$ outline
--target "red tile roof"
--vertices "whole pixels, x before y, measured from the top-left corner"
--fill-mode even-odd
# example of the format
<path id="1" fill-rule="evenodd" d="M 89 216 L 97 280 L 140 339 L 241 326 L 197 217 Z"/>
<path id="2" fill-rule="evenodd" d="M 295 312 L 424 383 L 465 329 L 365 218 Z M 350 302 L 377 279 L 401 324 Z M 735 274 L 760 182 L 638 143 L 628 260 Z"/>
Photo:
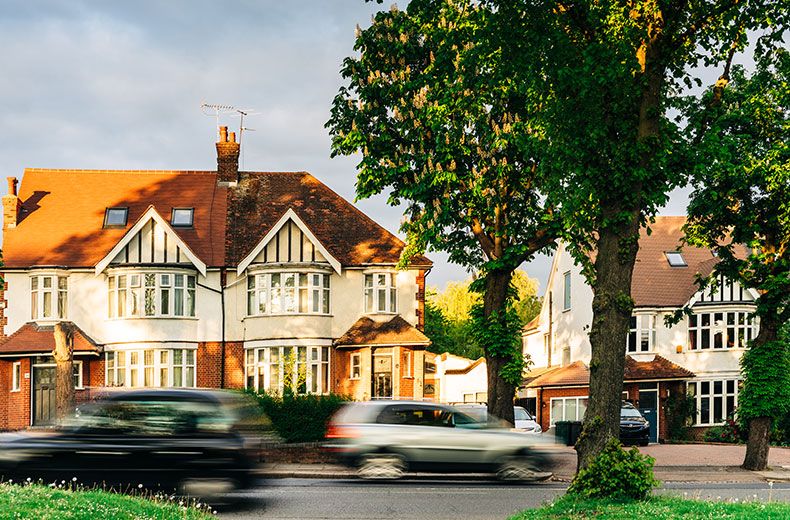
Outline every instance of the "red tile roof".
<path id="1" fill-rule="evenodd" d="M 198 257 L 209 266 L 234 266 L 245 257 L 289 208 L 293 209 L 330 253 L 344 265 L 393 264 L 398 262 L 405 244 L 307 172 L 242 172 L 240 185 L 230 188 L 217 186 L 217 174 L 213 171 L 62 170 L 49 169 L 26 169 L 19 194 L 23 204 L 18 227 L 5 230 L 3 248 L 5 266 L 13 268 L 41 266 L 93 267 L 107 254 L 151 204 L 168 221 L 173 207 L 195 207 L 194 227 L 174 230 Z M 129 207 L 127 227 L 107 229 L 103 227 L 106 207 Z M 411 264 L 429 266 L 432 262 L 420 255 Z"/>
<path id="2" fill-rule="evenodd" d="M 34 323 L 26 323 L 14 333 L 0 341 L 0 355 L 40 353 L 51 353 L 55 347 L 54 332 L 54 325 L 38 325 Z M 99 353 L 101 349 L 95 342 L 80 329 L 76 325 L 73 337 L 74 352 L 80 352 Z"/>
<path id="3" fill-rule="evenodd" d="M 665 253 L 679 249 L 683 235 L 682 227 L 686 221 L 686 217 L 674 216 L 670 217 L 657 217 L 655 223 L 650 226 L 651 232 L 649 236 L 644 228 L 641 233 L 638 253 L 632 279 L 632 297 L 637 307 L 681 307 L 699 290 L 694 280 L 698 274 L 705 276 L 710 274 L 717 261 L 709 249 L 700 248 L 684 245 L 681 251 L 687 267 L 673 267 L 669 265 Z"/>
<path id="4" fill-rule="evenodd" d="M 234 266 L 247 256 L 261 239 L 289 209 L 293 210 L 334 258 L 344 265 L 393 264 L 398 262 L 405 245 L 400 239 L 379 225 L 351 204 L 307 172 L 247 172 L 242 174 L 241 181 L 237 187 L 232 188 L 230 197 L 231 215 L 228 233 L 228 262 Z M 422 255 L 411 260 L 413 265 L 431 265 L 430 261 Z"/>
<path id="5" fill-rule="evenodd" d="M 36 265 L 79 267 L 92 267 L 106 255 L 151 205 L 169 222 L 172 207 L 194 207 L 194 228 L 176 228 L 176 232 L 207 265 L 224 265 L 226 206 L 226 188 L 217 187 L 216 172 L 175 171 L 79 170 L 26 169 L 19 194 L 23 207 L 17 227 L 5 230 L 3 248 L 5 266 L 10 267 L 26 267 Z M 107 229 L 103 227 L 106 207 L 129 207 L 127 227 Z"/>
<path id="6" fill-rule="evenodd" d="M 336 346 L 386 345 L 429 345 L 431 340 L 399 315 L 387 320 L 378 320 L 365 316 L 357 320 L 340 338 L 335 341 Z"/>
<path id="7" fill-rule="evenodd" d="M 668 379 L 684 379 L 693 378 L 696 374 L 660 356 L 656 355 L 651 361 L 636 361 L 630 356 L 626 356 L 624 374 L 624 381 Z M 589 385 L 589 367 L 581 361 L 577 361 L 569 365 L 549 370 L 530 380 L 528 374 L 526 386 L 530 388 L 568 386 L 584 386 Z"/>

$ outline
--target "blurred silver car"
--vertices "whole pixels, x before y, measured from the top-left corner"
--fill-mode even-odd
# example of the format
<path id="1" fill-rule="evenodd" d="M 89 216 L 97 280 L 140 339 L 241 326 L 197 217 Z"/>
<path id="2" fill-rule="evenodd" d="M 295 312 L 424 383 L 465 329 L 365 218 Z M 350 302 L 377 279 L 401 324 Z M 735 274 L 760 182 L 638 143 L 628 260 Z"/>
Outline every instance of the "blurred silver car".
<path id="1" fill-rule="evenodd" d="M 514 406 L 514 415 L 515 423 L 512 429 L 514 431 L 526 433 L 538 434 L 542 433 L 542 428 L 526 409 L 520 406 Z M 486 404 L 457 404 L 456 408 L 470 416 L 481 421 L 485 421 L 499 423 L 500 420 L 488 414 Z"/>
<path id="2" fill-rule="evenodd" d="M 549 462 L 550 446 L 541 444 L 535 437 L 512 432 L 488 421 L 476 419 L 451 406 L 408 401 L 372 401 L 346 404 L 333 418 L 328 427 L 326 448 L 336 454 L 339 460 L 347 465 L 358 468 L 358 475 L 363 478 L 399 478 L 407 471 L 440 472 L 491 472 L 503 480 L 534 481 L 550 478 L 552 473 L 540 470 Z"/>

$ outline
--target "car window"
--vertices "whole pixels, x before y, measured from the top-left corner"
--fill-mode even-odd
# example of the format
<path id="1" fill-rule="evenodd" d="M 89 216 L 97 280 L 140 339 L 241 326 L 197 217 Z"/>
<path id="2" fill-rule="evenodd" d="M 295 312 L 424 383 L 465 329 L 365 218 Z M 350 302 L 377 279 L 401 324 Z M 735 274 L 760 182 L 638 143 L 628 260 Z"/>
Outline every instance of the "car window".
<path id="1" fill-rule="evenodd" d="M 628 408 L 624 407 L 622 408 L 621 409 L 621 417 L 627 418 L 642 417 L 640 412 L 637 409 L 633 408 Z"/>
<path id="2" fill-rule="evenodd" d="M 487 408 L 483 406 L 467 406 L 461 405 L 456 407 L 465 414 L 478 422 L 483 422 L 487 421 L 488 414 L 487 413 Z"/>
<path id="3" fill-rule="evenodd" d="M 521 407 L 514 407 L 514 410 L 515 420 L 519 420 L 528 421 L 533 419 L 529 413 L 528 414 L 527 410 Z"/>
<path id="4" fill-rule="evenodd" d="M 386 407 L 382 412 L 377 419 L 377 423 L 388 424 L 394 424 L 426 426 L 453 427 L 451 411 L 440 408 L 426 407 L 396 406 Z"/>

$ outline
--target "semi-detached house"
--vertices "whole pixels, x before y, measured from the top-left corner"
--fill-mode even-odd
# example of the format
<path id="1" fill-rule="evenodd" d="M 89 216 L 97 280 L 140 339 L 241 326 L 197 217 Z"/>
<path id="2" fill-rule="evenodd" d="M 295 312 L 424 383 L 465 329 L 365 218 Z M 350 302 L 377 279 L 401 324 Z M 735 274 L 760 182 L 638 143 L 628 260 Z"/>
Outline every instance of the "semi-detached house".
<path id="1" fill-rule="evenodd" d="M 425 350 L 430 342 L 423 332 L 425 276 L 432 262 L 418 255 L 406 269 L 395 269 L 405 244 L 307 172 L 238 172 L 239 144 L 223 127 L 217 146 L 217 171 L 142 171 L 26 169 L 20 186 L 15 178 L 9 178 L 9 193 L 3 199 L 3 280 L 0 351 L 0 430 L 52 423 L 54 407 L 53 325 L 60 320 L 74 324 L 75 381 L 78 400 L 89 399 L 95 389 L 107 387 L 202 387 L 276 390 L 292 384 L 301 392 L 340 392 L 356 398 L 428 398 L 435 387 L 425 369 Z"/>
<path id="2" fill-rule="evenodd" d="M 721 424 L 736 410 L 741 379 L 739 362 L 748 342 L 756 336 L 758 324 L 753 315 L 757 292 L 721 277 L 714 286 L 699 290 L 695 279 L 710 276 L 717 260 L 710 250 L 682 244 L 685 217 L 658 217 L 648 233 L 643 229 L 632 280 L 632 297 L 635 303 L 624 353 L 626 357 L 623 399 L 633 402 L 651 422 L 652 442 L 667 438 L 672 401 L 686 395 L 693 396 L 696 412 L 692 418 L 694 435 L 700 436 L 707 427 Z M 526 327 L 523 338 L 524 352 L 530 356 L 534 364 L 519 395 L 535 412 L 544 430 L 561 420 L 582 420 L 587 406 L 590 355 L 589 327 L 592 322 L 592 291 L 565 246 L 561 244 L 555 254 L 541 311 L 538 317 Z M 664 319 L 684 307 L 690 308 L 691 313 L 673 325 L 667 325 Z"/>

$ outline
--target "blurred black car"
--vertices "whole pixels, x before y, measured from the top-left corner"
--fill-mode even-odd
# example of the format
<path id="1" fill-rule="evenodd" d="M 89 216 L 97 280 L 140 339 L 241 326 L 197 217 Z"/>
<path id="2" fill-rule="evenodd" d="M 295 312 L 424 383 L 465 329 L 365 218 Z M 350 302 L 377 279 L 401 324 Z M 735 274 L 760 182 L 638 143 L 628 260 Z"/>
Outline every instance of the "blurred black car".
<path id="1" fill-rule="evenodd" d="M 28 431 L 0 435 L 0 473 L 4 479 L 41 479 L 46 483 L 75 480 L 80 484 L 94 484 L 109 487 L 144 487 L 148 489 L 178 490 L 183 493 L 199 496 L 208 496 L 250 486 L 257 461 L 239 429 L 248 413 L 247 405 L 240 396 L 228 392 L 179 389 L 147 389 L 114 392 L 90 404 L 81 405 L 74 419 L 61 428 L 51 431 Z"/>
<path id="2" fill-rule="evenodd" d="M 620 441 L 625 445 L 635 445 L 646 446 L 649 444 L 650 424 L 632 404 L 627 402 L 623 402 L 621 407 L 620 428 Z"/>

